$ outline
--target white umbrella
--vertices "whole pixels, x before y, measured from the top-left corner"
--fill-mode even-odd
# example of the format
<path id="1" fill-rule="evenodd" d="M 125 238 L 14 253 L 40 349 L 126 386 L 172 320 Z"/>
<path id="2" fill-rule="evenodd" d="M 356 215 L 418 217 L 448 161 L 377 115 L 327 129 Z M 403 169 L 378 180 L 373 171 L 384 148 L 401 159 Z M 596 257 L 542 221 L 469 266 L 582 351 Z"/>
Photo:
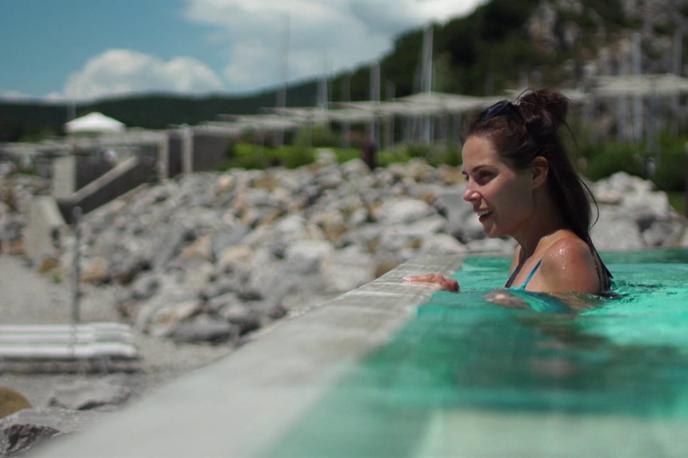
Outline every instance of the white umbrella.
<path id="1" fill-rule="evenodd" d="M 104 115 L 98 112 L 94 112 L 87 115 L 71 120 L 65 124 L 65 129 L 67 133 L 104 133 L 121 132 L 125 130 L 125 124 L 117 120 Z"/>

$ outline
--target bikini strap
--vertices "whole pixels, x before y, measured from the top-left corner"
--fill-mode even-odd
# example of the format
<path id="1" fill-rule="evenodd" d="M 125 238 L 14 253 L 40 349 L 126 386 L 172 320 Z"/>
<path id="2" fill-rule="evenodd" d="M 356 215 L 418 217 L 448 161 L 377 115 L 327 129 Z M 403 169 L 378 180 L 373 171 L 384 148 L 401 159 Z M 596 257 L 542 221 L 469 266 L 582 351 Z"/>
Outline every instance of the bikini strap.
<path id="1" fill-rule="evenodd" d="M 505 284 L 504 288 L 510 288 L 516 276 L 517 276 L 521 269 L 523 263 L 519 263 L 509 277 L 506 283 Z"/>
<path id="2" fill-rule="evenodd" d="M 525 280 L 520 286 L 519 289 L 520 289 L 524 290 L 540 266 L 542 259 L 540 259 L 533 268 Z"/>

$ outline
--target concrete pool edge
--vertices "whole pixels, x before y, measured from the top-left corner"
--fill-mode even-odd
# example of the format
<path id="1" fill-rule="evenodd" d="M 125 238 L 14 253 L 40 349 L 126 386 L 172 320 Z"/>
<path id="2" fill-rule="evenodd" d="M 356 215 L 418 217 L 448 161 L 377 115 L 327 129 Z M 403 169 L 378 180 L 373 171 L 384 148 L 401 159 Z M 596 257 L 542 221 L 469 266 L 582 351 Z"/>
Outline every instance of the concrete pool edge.
<path id="1" fill-rule="evenodd" d="M 57 439 L 36 450 L 35 456 L 246 456 L 280 436 L 286 427 L 318 399 L 331 383 L 356 361 L 388 340 L 412 315 L 415 307 L 427 301 L 434 291 L 421 286 L 403 284 L 403 276 L 431 272 L 451 273 L 459 269 L 463 259 L 462 255 L 430 255 L 408 261 L 372 282 L 344 294 L 298 317 L 278 324 L 274 329 L 220 361 L 181 378 L 82 433 Z"/>

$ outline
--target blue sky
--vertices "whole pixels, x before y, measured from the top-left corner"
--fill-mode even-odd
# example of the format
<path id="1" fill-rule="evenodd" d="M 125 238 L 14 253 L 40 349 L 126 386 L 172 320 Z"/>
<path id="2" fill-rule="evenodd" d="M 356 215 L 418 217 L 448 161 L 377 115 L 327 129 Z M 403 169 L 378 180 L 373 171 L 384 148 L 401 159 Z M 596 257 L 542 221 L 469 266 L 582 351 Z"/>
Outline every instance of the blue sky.
<path id="1" fill-rule="evenodd" d="M 433 20 L 438 21 L 470 12 L 480 0 L 0 0 L 0 54 L 2 61 L 0 76 L 0 97 L 9 98 L 29 97 L 58 100 L 67 98 L 88 99 L 153 90 L 195 94 L 213 92 L 245 93 L 276 85 L 281 79 L 284 45 L 288 27 L 289 80 L 294 80 L 317 75 L 326 71 L 335 72 L 374 60 L 389 49 L 395 35 Z"/>

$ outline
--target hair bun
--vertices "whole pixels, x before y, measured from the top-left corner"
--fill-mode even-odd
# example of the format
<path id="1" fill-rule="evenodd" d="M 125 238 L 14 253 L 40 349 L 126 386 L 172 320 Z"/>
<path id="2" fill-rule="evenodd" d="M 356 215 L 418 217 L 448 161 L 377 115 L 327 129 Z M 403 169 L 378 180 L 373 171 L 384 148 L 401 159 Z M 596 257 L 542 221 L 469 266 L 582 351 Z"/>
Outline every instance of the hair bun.
<path id="1" fill-rule="evenodd" d="M 525 122 L 525 125 L 531 135 L 538 137 L 546 136 L 555 134 L 560 126 L 565 123 L 569 103 L 567 98 L 560 93 L 551 91 L 544 89 L 534 91 L 530 91 L 519 97 L 518 102 L 520 112 Z"/>

